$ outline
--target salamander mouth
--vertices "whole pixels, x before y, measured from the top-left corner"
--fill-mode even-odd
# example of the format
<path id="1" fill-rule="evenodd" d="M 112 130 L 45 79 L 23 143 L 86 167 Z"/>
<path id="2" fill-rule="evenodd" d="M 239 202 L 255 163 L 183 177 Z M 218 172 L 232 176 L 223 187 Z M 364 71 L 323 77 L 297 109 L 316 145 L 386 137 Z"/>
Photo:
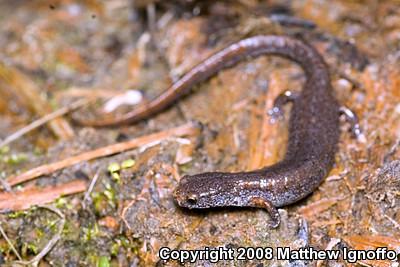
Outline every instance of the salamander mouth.
<path id="1" fill-rule="evenodd" d="M 182 207 L 189 208 L 197 208 L 198 202 L 198 200 L 190 196 L 177 196 L 179 197 L 175 197 L 175 199 L 178 205 Z"/>

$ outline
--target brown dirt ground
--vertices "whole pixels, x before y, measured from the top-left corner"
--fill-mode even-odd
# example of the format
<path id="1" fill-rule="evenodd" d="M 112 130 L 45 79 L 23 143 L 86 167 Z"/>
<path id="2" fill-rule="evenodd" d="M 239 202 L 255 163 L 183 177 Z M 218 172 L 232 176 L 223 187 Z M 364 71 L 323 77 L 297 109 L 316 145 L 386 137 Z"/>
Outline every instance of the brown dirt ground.
<path id="1" fill-rule="evenodd" d="M 60 185 L 75 179 L 89 180 L 98 172 L 98 180 L 86 204 L 83 193 L 58 198 L 53 204 L 65 215 L 66 222 L 60 240 L 41 262 L 39 266 L 179 266 L 177 262 L 162 263 L 158 257 L 158 250 L 164 246 L 176 249 L 199 249 L 205 247 L 289 247 L 296 249 L 307 245 L 319 249 L 345 247 L 363 249 L 386 247 L 400 251 L 400 127 L 400 6 L 398 1 L 325 1 L 315 0 L 289 1 L 161 1 L 156 3 L 156 28 L 150 36 L 145 17 L 145 6 L 154 1 L 131 2 L 122 0 L 98 1 L 94 0 L 14 1 L 0 1 L 0 63 L 3 69 L 24 74 L 36 85 L 40 96 L 53 107 L 63 106 L 77 99 L 76 92 L 85 96 L 140 88 L 148 99 L 154 97 L 192 66 L 219 49 L 234 41 L 256 34 L 284 34 L 301 37 L 316 47 L 330 66 L 335 94 L 340 102 L 358 113 L 366 142 L 354 140 L 348 132 L 348 125 L 344 122 L 335 166 L 319 189 L 306 199 L 281 210 L 282 224 L 277 230 L 270 229 L 267 224 L 269 218 L 263 210 L 227 209 L 198 212 L 182 210 L 174 204 L 171 193 L 181 175 L 216 170 L 232 171 L 253 169 L 278 161 L 284 152 L 286 140 L 286 120 L 271 126 L 265 112 L 275 96 L 285 89 L 300 89 L 304 78 L 300 67 L 286 60 L 274 57 L 263 57 L 241 63 L 196 87 L 195 92 L 161 114 L 135 125 L 97 129 L 77 126 L 68 116 L 63 117 L 73 130 L 73 136 L 66 140 L 57 139 L 46 126 L 19 139 L 0 152 L 0 174 L 2 178 L 102 146 L 182 125 L 188 121 L 200 121 L 204 127 L 199 134 L 182 139 L 172 138 L 146 148 L 140 148 L 108 157 L 81 163 L 16 187 L 15 192 L 24 188 Z M 44 209 L 32 209 L 0 214 L 1 225 L 23 259 L 28 260 L 38 253 L 56 232 L 57 216 Z M 21 101 L 16 82 L 3 77 L 0 81 L 0 138 L 4 138 L 39 117 L 26 102 Z M 274 260 L 267 261 L 218 262 L 217 266 L 316 266 L 316 262 Z M 11 265 L 18 259 L 5 239 L 0 239 L 1 263 Z M 121 170 L 117 180 L 106 170 L 111 163 L 121 163 L 128 159 L 135 159 L 135 166 Z M 300 25 L 280 24 L 272 19 L 278 13 L 304 20 Z M 369 266 L 396 266 L 389 261 L 364 261 L 358 263 Z M 93 116 L 93 109 L 79 109 L 73 116 Z M 343 260 L 317 263 L 327 266 L 346 266 Z M 188 266 L 210 266 L 211 262 L 203 261 Z M 309 28 L 309 22 L 316 23 L 316 28 Z"/>

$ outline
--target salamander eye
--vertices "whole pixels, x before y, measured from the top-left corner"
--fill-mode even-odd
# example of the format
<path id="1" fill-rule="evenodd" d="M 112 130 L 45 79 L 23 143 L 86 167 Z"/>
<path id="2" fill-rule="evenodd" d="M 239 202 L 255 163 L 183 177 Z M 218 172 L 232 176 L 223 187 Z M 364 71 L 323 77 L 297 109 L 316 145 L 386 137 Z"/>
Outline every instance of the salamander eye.
<path id="1" fill-rule="evenodd" d="M 192 194 L 188 196 L 187 199 L 188 204 L 193 205 L 195 205 L 197 203 L 198 197 L 196 194 Z"/>

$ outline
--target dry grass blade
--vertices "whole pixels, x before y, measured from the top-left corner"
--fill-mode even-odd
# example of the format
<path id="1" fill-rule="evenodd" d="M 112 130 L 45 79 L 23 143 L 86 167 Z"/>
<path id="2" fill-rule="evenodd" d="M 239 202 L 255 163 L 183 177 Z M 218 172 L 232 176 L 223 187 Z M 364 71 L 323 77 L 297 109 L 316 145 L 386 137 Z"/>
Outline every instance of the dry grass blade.
<path id="1" fill-rule="evenodd" d="M 343 238 L 351 247 L 357 250 L 375 250 L 379 248 L 386 248 L 389 250 L 400 251 L 400 241 L 399 237 L 393 237 L 378 235 L 352 235 L 347 237 Z M 361 260 L 356 263 L 360 263 L 361 265 L 365 265 L 380 267 L 390 267 L 395 266 L 392 261 L 388 260 Z"/>
<path id="2" fill-rule="evenodd" d="M 62 232 L 64 228 L 66 219 L 65 218 L 64 214 L 59 210 L 53 207 L 44 205 L 45 206 L 38 206 L 41 208 L 49 210 L 53 212 L 59 216 L 60 217 L 60 221 L 57 233 L 54 235 L 42 250 L 39 254 L 38 254 L 32 259 L 28 261 L 20 261 L 14 262 L 21 265 L 34 266 L 38 266 L 39 263 L 42 258 L 51 250 L 61 237 Z"/>
<path id="3" fill-rule="evenodd" d="M 151 144 L 169 138 L 193 135 L 197 132 L 197 128 L 192 122 L 178 127 L 133 139 L 129 141 L 118 143 L 79 154 L 54 163 L 47 164 L 40 166 L 18 175 L 7 177 L 6 182 L 11 186 L 13 186 L 36 178 L 40 176 L 49 174 L 53 172 L 84 161 L 94 160 L 93 159 L 112 155 L 118 153 L 135 148 Z"/>
<path id="4" fill-rule="evenodd" d="M 306 218 L 309 219 L 313 218 L 314 216 L 319 214 L 327 210 L 341 200 L 341 198 L 332 198 L 328 199 L 322 199 L 306 206 L 302 207 L 299 209 L 299 213 Z"/>
<path id="5" fill-rule="evenodd" d="M 287 86 L 279 75 L 275 72 L 271 74 L 271 80 L 268 92 L 264 97 L 264 106 L 262 114 L 261 128 L 257 118 L 259 114 L 252 112 L 251 123 L 251 129 L 249 138 L 250 142 L 249 160 L 247 165 L 247 169 L 250 170 L 261 168 L 264 166 L 271 165 L 279 160 L 282 152 L 282 147 L 286 147 L 287 131 L 282 133 L 282 125 L 275 123 L 271 123 L 271 117 L 266 110 L 273 109 L 274 101 L 282 92 L 282 88 L 287 88 Z"/>
<path id="6" fill-rule="evenodd" d="M 21 137 L 27 133 L 45 124 L 50 121 L 55 119 L 66 114 L 71 111 L 83 106 L 87 104 L 89 102 L 86 100 L 78 100 L 70 105 L 59 109 L 51 113 L 44 116 L 37 120 L 33 121 L 33 122 L 17 131 L 6 138 L 1 142 L 0 143 L 0 148 L 7 145 Z"/>
<path id="7" fill-rule="evenodd" d="M 353 235 L 348 237 L 344 239 L 353 247 L 357 249 L 367 250 L 369 249 L 373 249 L 381 247 L 386 247 L 390 249 L 396 250 L 400 250 L 400 237 L 393 237 L 377 235 L 374 236 L 370 235 Z"/>
<path id="8" fill-rule="evenodd" d="M 3 237 L 6 241 L 9 246 L 19 260 L 23 260 L 22 259 L 20 255 L 11 241 L 8 237 L 0 223 L 0 232 Z"/>
<path id="9" fill-rule="evenodd" d="M 43 188 L 31 188 L 23 191 L 12 193 L 0 193 L 0 212 L 5 212 L 23 210 L 28 209 L 36 205 L 41 205 L 49 203 L 62 196 L 67 195 L 78 193 L 85 191 L 87 187 L 87 182 L 80 180 L 76 180 L 60 185 L 47 187 Z"/>
<path id="10" fill-rule="evenodd" d="M 11 90 L 13 94 L 17 96 L 23 105 L 32 110 L 36 114 L 40 116 L 44 116 L 52 112 L 52 109 L 49 104 L 43 99 L 41 95 L 42 91 L 30 78 L 15 68 L 7 66 L 0 62 L 0 84 L 4 85 L 4 88 L 1 90 Z M 73 130 L 67 121 L 62 118 L 58 118 L 48 122 L 49 128 L 59 139 L 64 140 L 71 138 L 74 134 Z"/>

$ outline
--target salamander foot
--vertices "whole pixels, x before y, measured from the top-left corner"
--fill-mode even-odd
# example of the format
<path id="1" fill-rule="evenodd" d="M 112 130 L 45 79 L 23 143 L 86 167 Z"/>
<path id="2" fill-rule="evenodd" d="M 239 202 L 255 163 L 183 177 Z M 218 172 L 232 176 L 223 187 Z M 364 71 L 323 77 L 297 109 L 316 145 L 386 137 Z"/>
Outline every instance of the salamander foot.
<path id="1" fill-rule="evenodd" d="M 269 227 L 273 228 L 277 228 L 279 226 L 280 222 L 280 215 L 278 211 L 274 205 L 268 200 L 265 199 L 261 197 L 252 197 L 250 201 L 250 205 L 253 207 L 262 208 L 266 209 L 269 214 L 271 218 L 271 221 L 268 223 Z"/>
<path id="2" fill-rule="evenodd" d="M 268 111 L 268 115 L 272 116 L 271 117 L 271 123 L 274 123 L 279 120 L 283 118 L 283 106 L 287 104 L 288 103 L 295 101 L 299 94 L 298 92 L 293 92 L 289 90 L 287 90 L 276 97 L 274 101 L 274 106 L 269 110 Z"/>

